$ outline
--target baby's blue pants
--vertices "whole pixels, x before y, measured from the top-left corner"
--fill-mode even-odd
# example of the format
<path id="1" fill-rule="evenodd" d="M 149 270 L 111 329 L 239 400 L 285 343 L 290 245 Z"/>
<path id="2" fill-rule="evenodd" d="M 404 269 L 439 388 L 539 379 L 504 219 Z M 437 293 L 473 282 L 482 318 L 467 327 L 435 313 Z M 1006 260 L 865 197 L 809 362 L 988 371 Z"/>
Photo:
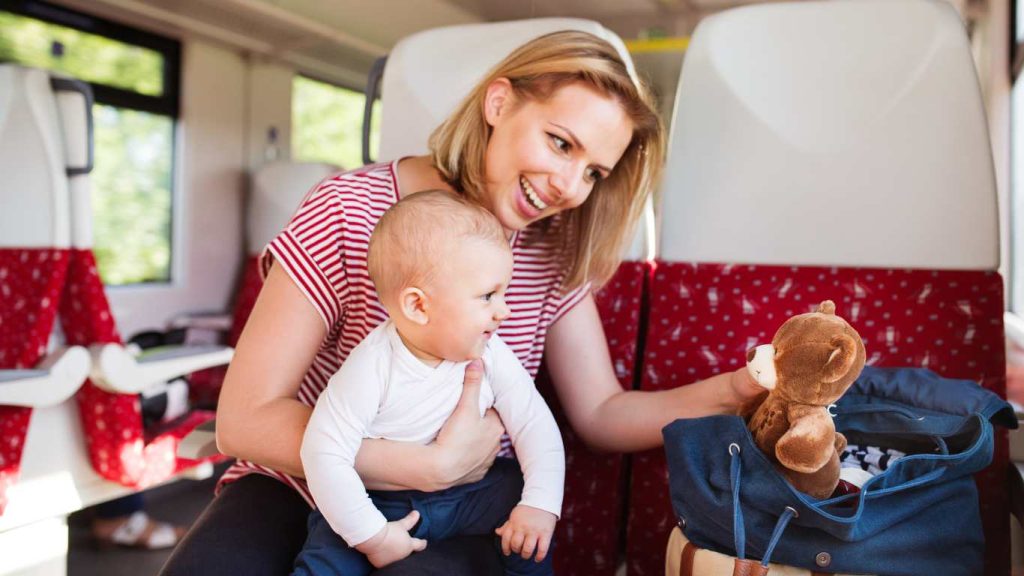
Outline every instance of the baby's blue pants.
<path id="1" fill-rule="evenodd" d="M 493 534 L 495 529 L 504 523 L 513 508 L 521 498 L 523 479 L 517 462 L 511 459 L 499 458 L 481 481 L 431 493 L 411 490 L 397 491 L 369 491 L 370 498 L 388 521 L 400 520 L 413 510 L 420 512 L 420 520 L 411 533 L 413 537 L 425 539 L 429 543 L 456 535 Z M 332 529 L 319 511 L 312 511 L 308 521 L 308 535 L 305 545 L 296 560 L 293 576 L 363 576 L 369 574 L 375 569 L 360 552 L 349 547 Z M 515 553 L 505 557 L 500 551 L 500 538 L 495 536 L 492 544 L 498 548 L 506 576 L 553 576 L 551 549 L 544 561 L 525 560 Z"/>

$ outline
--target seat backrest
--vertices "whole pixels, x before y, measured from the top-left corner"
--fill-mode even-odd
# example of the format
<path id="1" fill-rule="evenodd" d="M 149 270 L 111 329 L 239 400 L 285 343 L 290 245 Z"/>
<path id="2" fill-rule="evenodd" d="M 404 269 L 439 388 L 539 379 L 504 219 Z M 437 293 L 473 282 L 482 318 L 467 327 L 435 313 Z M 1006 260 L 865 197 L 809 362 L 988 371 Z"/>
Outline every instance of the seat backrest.
<path id="1" fill-rule="evenodd" d="M 417 33 L 400 41 L 389 55 L 383 75 L 380 159 L 385 160 L 428 153 L 427 138 L 490 69 L 519 46 L 542 35 L 561 30 L 584 30 L 604 39 L 614 45 L 632 72 L 632 62 L 620 38 L 597 23 L 581 19 L 548 18 L 508 22 L 466 25 L 440 28 Z M 621 482 L 622 456 L 590 453 L 572 433 L 542 367 L 537 383 L 560 423 L 566 446 L 568 467 L 563 517 L 558 526 L 559 551 L 554 562 L 558 574 L 609 575 L 615 573 L 621 530 L 619 519 L 625 496 Z M 642 288 L 647 269 L 644 256 L 648 248 L 646 231 L 654 229 L 642 225 L 624 263 L 610 283 L 596 296 L 617 373 L 626 388 L 632 387 Z"/>
<path id="2" fill-rule="evenodd" d="M 703 21 L 688 50 L 676 102 L 662 211 L 666 219 L 660 234 L 659 257 L 665 260 L 793 265 L 833 265 L 902 268 L 994 270 L 998 266 L 997 201 L 989 140 L 968 40 L 955 10 L 945 3 L 914 0 L 846 2 L 764 6 L 732 11 Z"/>
<path id="3" fill-rule="evenodd" d="M 51 77 L 47 72 L 4 63 L 0 68 L 0 173 L 5 174 L 0 196 L 4 209 L 0 211 L 0 247 L 68 248 L 70 235 L 67 175 L 65 171 L 65 157 L 56 104 L 51 87 Z"/>
<path id="4" fill-rule="evenodd" d="M 252 177 L 247 218 L 247 254 L 251 256 L 258 255 L 263 249 L 285 225 L 310 189 L 329 175 L 340 170 L 340 167 L 328 163 L 287 161 L 269 162 L 256 170 Z"/>
<path id="5" fill-rule="evenodd" d="M 287 223 L 308 192 L 322 180 L 331 174 L 340 170 L 338 166 L 325 163 L 281 160 L 268 163 L 256 170 L 252 177 L 248 199 L 246 252 L 243 273 L 235 295 L 230 329 L 228 335 L 227 344 L 232 347 L 236 345 L 254 306 L 263 284 L 259 261 L 262 250 Z M 226 367 L 216 367 L 194 373 L 190 379 L 190 398 L 198 405 L 216 406 L 226 372 Z"/>
<path id="6" fill-rule="evenodd" d="M 863 336 L 871 365 L 926 366 L 945 376 L 974 379 L 1003 395 L 1005 391 L 1002 333 L 1002 282 L 996 270 L 999 260 L 995 181 L 981 97 L 963 24 L 947 3 L 916 0 L 867 0 L 760 5 L 727 11 L 703 20 L 691 40 L 680 77 L 660 218 L 658 261 L 651 294 L 651 319 L 644 361 L 643 389 L 668 389 L 743 366 L 748 347 L 769 341 L 780 323 L 828 298 Z M 654 452 L 635 458 L 628 540 L 631 574 L 662 571 L 665 539 L 672 525 L 662 454 Z M 985 574 L 1008 571 L 1005 489 L 1006 437 L 997 442 L 996 463 L 979 477 L 989 554 Z"/>
<path id="7" fill-rule="evenodd" d="M 228 344 L 234 346 L 254 305 L 262 284 L 258 260 L 261 251 L 286 224 L 307 193 L 322 180 L 331 174 L 340 170 L 338 166 L 325 163 L 311 162 L 277 161 L 266 164 L 256 171 L 252 178 L 247 219 L 247 252 L 245 269 L 239 291 L 235 300 L 232 326 Z"/>
<path id="8" fill-rule="evenodd" d="M 56 102 L 52 92 L 50 75 L 44 71 L 5 64 L 0 66 L 0 174 L 4 175 L 0 189 L 0 343 L 0 369 L 30 369 L 35 367 L 45 353 L 56 315 L 68 267 L 70 234 L 68 184 Z M 0 514 L 5 509 L 7 488 L 17 480 L 32 409 L 22 407 L 0 406 L 0 485 Z"/>

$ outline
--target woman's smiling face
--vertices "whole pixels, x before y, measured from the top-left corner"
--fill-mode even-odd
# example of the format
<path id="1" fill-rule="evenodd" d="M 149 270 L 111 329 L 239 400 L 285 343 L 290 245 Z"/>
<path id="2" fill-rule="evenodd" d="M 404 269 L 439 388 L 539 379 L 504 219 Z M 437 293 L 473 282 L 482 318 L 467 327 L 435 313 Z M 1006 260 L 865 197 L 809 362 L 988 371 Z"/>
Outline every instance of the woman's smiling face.
<path id="1" fill-rule="evenodd" d="M 507 232 L 523 229 L 531 223 L 581 205 L 588 197 L 597 182 L 608 176 L 627 148 L 632 137 L 633 124 L 617 100 L 582 83 L 568 84 L 558 89 L 546 100 L 518 100 L 507 79 L 498 79 L 488 87 L 485 103 L 485 117 L 492 130 L 485 157 L 486 189 L 481 200 L 498 219 Z"/>

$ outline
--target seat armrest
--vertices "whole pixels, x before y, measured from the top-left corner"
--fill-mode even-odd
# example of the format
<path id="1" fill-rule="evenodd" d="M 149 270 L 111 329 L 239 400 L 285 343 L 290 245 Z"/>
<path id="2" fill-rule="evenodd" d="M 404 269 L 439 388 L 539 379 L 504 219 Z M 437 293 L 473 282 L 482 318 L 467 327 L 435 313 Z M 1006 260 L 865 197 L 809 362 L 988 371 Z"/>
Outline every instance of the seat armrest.
<path id="1" fill-rule="evenodd" d="M 153 385 L 199 370 L 224 365 L 230 362 L 234 352 L 233 348 L 224 346 L 173 346 L 149 349 L 137 357 L 120 344 L 100 344 L 91 346 L 89 350 L 93 363 L 91 377 L 98 386 L 110 392 L 124 394 L 137 394 Z"/>
<path id="2" fill-rule="evenodd" d="M 226 332 L 231 329 L 233 321 L 233 316 L 225 313 L 194 313 L 190 314 L 182 314 L 171 319 L 168 323 L 168 328 L 173 329 L 200 329 Z"/>
<path id="3" fill-rule="evenodd" d="M 56 405 L 70 398 L 81 386 L 89 374 L 91 361 L 88 351 L 80 345 L 57 349 L 47 356 L 45 360 L 32 370 L 0 370 L 0 405 L 18 406 L 35 408 Z"/>
<path id="4" fill-rule="evenodd" d="M 216 444 L 216 437 L 215 433 L 216 419 L 201 424 L 183 438 L 180 442 L 177 449 L 177 456 L 181 458 L 194 459 L 205 459 L 220 453 Z"/>

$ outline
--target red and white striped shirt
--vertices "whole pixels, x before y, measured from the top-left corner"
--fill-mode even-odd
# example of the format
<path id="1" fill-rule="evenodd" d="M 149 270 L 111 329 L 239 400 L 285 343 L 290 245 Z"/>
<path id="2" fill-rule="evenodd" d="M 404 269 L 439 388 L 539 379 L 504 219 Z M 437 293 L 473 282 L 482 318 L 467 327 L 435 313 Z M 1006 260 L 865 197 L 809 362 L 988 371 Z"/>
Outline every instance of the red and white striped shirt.
<path id="1" fill-rule="evenodd" d="M 397 166 L 396 162 L 371 165 L 329 177 L 310 191 L 285 229 L 274 238 L 261 255 L 261 268 L 264 278 L 274 261 L 291 277 L 323 319 L 328 332 L 298 391 L 298 399 L 311 407 L 355 346 L 388 316 L 378 299 L 367 270 L 367 252 L 370 235 L 379 218 L 400 196 L 397 185 Z M 512 241 L 515 270 L 505 298 L 512 316 L 501 324 L 498 334 L 513 351 L 530 375 L 535 378 L 540 365 L 547 331 L 552 324 L 586 296 L 589 284 L 566 293 L 562 287 L 565 273 L 556 256 L 561 248 L 557 233 L 551 229 L 560 225 L 557 215 L 549 227 L 532 226 L 516 234 Z M 312 500 L 304 480 L 240 459 L 221 477 L 220 486 L 251 473 L 261 473 L 276 478 L 298 490 L 312 507 Z"/>

